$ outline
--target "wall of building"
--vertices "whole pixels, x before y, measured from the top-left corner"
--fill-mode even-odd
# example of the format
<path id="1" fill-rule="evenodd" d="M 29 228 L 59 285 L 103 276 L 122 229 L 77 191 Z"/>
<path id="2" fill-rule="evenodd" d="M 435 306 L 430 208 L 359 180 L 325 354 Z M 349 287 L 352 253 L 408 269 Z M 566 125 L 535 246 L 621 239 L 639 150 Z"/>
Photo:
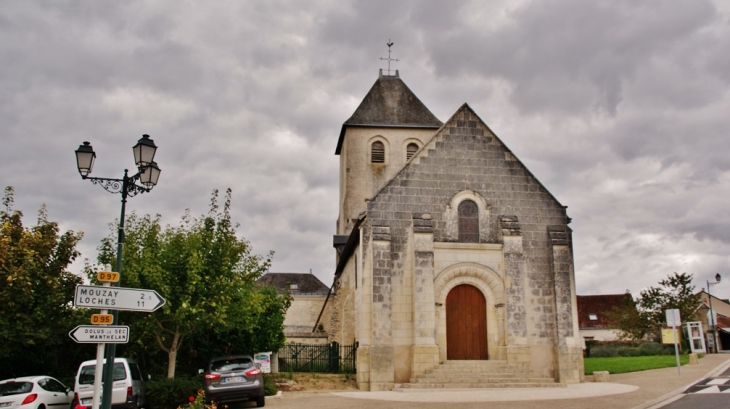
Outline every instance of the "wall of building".
<path id="1" fill-rule="evenodd" d="M 460 111 L 417 156 L 408 167 L 398 174 L 367 206 L 367 228 L 373 239 L 373 317 L 384 318 L 372 321 L 372 332 L 387 344 L 398 346 L 397 340 L 406 340 L 409 324 L 402 324 L 398 309 L 409 301 L 408 277 L 411 273 L 409 234 L 416 213 L 432 222 L 434 246 L 459 241 L 454 235 L 452 197 L 468 190 L 484 199 L 487 214 L 480 242 L 498 245 L 503 241 L 499 215 L 511 215 L 521 227 L 519 242 L 520 251 L 514 263 L 515 275 L 504 279 L 507 294 L 505 317 L 510 344 L 523 346 L 518 355 L 529 355 L 529 359 L 540 358 L 540 369 L 560 379 L 576 378 L 582 364 L 580 353 L 580 338 L 576 332 L 572 251 L 569 246 L 554 247 L 547 226 L 560 226 L 565 232 L 568 220 L 564 209 L 469 109 L 465 108 Z M 433 251 L 441 257 L 455 257 L 451 262 L 473 262 L 478 255 L 467 250 L 463 251 Z M 501 271 L 499 256 L 493 254 L 486 262 L 494 266 L 493 270 Z M 448 261 L 440 259 L 434 264 L 443 265 Z"/>
<path id="2" fill-rule="evenodd" d="M 353 256 L 349 261 L 342 273 L 335 280 L 334 295 L 330 297 L 327 308 L 327 313 L 322 320 L 325 331 L 328 333 L 330 342 L 334 341 L 343 344 L 351 344 L 357 340 L 357 319 L 355 306 L 356 302 L 356 276 L 357 257 Z"/>
<path id="3" fill-rule="evenodd" d="M 619 331 L 612 329 L 580 329 L 579 332 L 580 336 L 583 340 L 608 341 L 613 341 L 618 339 Z"/>
<path id="4" fill-rule="evenodd" d="M 365 199 L 369 199 L 375 195 L 379 189 L 399 171 L 406 164 L 406 146 L 411 142 L 415 142 L 421 148 L 434 134 L 434 129 L 399 128 L 356 127 L 348 127 L 340 154 L 340 204 L 337 234 L 349 234 L 355 220 L 361 212 L 365 211 Z M 371 164 L 370 147 L 371 143 L 376 140 L 384 141 L 386 152 L 384 164 Z"/>
<path id="5" fill-rule="evenodd" d="M 286 314 L 284 322 L 285 332 L 311 332 L 320 313 L 325 302 L 326 295 L 306 295 L 292 294 L 292 303 Z"/>

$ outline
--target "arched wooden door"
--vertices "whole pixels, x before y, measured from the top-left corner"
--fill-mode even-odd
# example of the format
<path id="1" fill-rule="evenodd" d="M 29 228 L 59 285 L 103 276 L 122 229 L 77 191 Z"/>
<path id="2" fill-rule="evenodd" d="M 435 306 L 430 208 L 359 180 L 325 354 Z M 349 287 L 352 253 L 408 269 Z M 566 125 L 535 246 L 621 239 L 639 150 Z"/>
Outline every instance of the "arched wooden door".
<path id="1" fill-rule="evenodd" d="M 486 301 L 481 291 L 474 286 L 463 284 L 455 287 L 447 294 L 446 302 L 447 360 L 488 360 L 487 343 L 486 310 Z"/>

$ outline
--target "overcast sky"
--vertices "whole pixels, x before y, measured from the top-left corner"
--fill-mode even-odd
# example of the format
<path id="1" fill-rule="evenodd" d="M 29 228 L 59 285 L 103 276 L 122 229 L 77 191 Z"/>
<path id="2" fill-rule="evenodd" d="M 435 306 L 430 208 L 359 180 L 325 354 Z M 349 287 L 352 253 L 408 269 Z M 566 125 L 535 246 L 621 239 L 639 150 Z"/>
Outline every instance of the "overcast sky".
<path id="1" fill-rule="evenodd" d="M 128 211 L 162 215 L 165 223 L 178 223 L 186 208 L 199 215 L 206 212 L 212 189 L 233 188 L 233 219 L 241 224 L 239 231 L 260 255 L 275 250 L 272 272 L 313 272 L 329 286 L 336 262 L 332 242 L 338 210 L 338 158 L 334 153 L 341 124 L 350 117 L 386 64 L 378 58 L 388 56 L 386 42 L 391 39 L 401 78 L 439 119 L 445 121 L 466 101 L 563 204 L 572 220 L 578 294 L 635 293 L 674 272 L 692 273 L 699 288 L 718 272 L 725 278 L 712 292 L 722 297 L 730 296 L 730 2 L 697 0 L 652 2 L 564 0 L 548 1 L 190 1 L 172 0 L 108 2 L 54 1 L 2 1 L 0 11 L 0 187 L 15 186 L 15 207 L 24 212 L 26 225 L 33 225 L 38 208 L 46 203 L 50 217 L 66 230 L 83 231 L 82 257 L 94 260 L 100 239 L 108 234 L 108 224 L 119 216 L 119 198 L 78 177 L 73 150 L 89 140 L 98 154 L 93 176 L 121 178 L 124 168 L 134 168 L 131 146 L 146 132 L 159 147 L 156 159 L 163 172 L 155 190 L 128 200 Z"/>

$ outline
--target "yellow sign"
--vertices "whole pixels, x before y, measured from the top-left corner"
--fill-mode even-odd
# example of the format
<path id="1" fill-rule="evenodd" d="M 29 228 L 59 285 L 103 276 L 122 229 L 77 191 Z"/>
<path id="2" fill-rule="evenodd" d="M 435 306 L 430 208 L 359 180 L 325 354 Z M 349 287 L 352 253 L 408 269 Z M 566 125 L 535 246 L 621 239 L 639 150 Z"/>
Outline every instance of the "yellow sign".
<path id="1" fill-rule="evenodd" d="M 113 322 L 113 316 L 110 314 L 92 314 L 91 319 L 91 324 L 100 325 L 111 325 Z"/>
<path id="2" fill-rule="evenodd" d="M 118 282 L 120 277 L 120 274 L 116 272 L 103 272 L 103 271 L 97 273 L 97 279 L 102 282 Z"/>
<path id="3" fill-rule="evenodd" d="M 675 344 L 675 331 L 672 329 L 662 329 L 661 331 L 662 339 L 662 343 L 665 344 Z"/>

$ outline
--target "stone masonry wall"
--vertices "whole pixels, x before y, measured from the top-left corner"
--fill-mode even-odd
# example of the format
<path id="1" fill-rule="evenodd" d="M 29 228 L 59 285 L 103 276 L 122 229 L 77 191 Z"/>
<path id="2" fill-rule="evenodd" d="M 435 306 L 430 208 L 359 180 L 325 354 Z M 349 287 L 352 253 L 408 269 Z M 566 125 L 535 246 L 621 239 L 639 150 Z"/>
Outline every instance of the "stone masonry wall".
<path id="1" fill-rule="evenodd" d="M 303 332 L 307 331 L 311 332 L 320 313 L 325 302 L 326 295 L 302 295 L 292 294 L 292 303 L 286 313 L 284 322 L 285 330 L 289 332 Z"/>
<path id="2" fill-rule="evenodd" d="M 514 156 L 468 106 L 464 105 L 404 169 L 399 172 L 367 205 L 368 222 L 373 226 L 388 226 L 390 254 L 378 262 L 391 263 L 389 268 L 374 267 L 373 303 L 386 301 L 389 288 L 377 283 L 381 280 L 386 283 L 402 274 L 408 234 L 414 213 L 428 214 L 434 224 L 434 242 L 455 241 L 448 233 L 444 214 L 451 198 L 460 192 L 471 189 L 486 200 L 490 214 L 487 231 L 480 232 L 480 243 L 498 243 L 503 240 L 499 217 L 505 215 L 514 216 L 520 222 L 522 253 L 516 261 L 524 277 L 524 283 L 513 282 L 520 287 L 514 297 L 523 291 L 524 301 L 511 308 L 524 309 L 512 315 L 511 324 L 517 332 L 513 335 L 529 340 L 530 345 L 555 346 L 556 324 L 555 284 L 552 269 L 552 250 L 547 226 L 565 226 L 568 221 L 564 208 Z M 384 313 L 386 304 L 381 304 L 380 311 Z M 507 287 L 514 284 L 507 278 Z M 511 302 L 519 303 L 517 297 Z M 373 227 L 375 236 L 377 227 Z"/>

